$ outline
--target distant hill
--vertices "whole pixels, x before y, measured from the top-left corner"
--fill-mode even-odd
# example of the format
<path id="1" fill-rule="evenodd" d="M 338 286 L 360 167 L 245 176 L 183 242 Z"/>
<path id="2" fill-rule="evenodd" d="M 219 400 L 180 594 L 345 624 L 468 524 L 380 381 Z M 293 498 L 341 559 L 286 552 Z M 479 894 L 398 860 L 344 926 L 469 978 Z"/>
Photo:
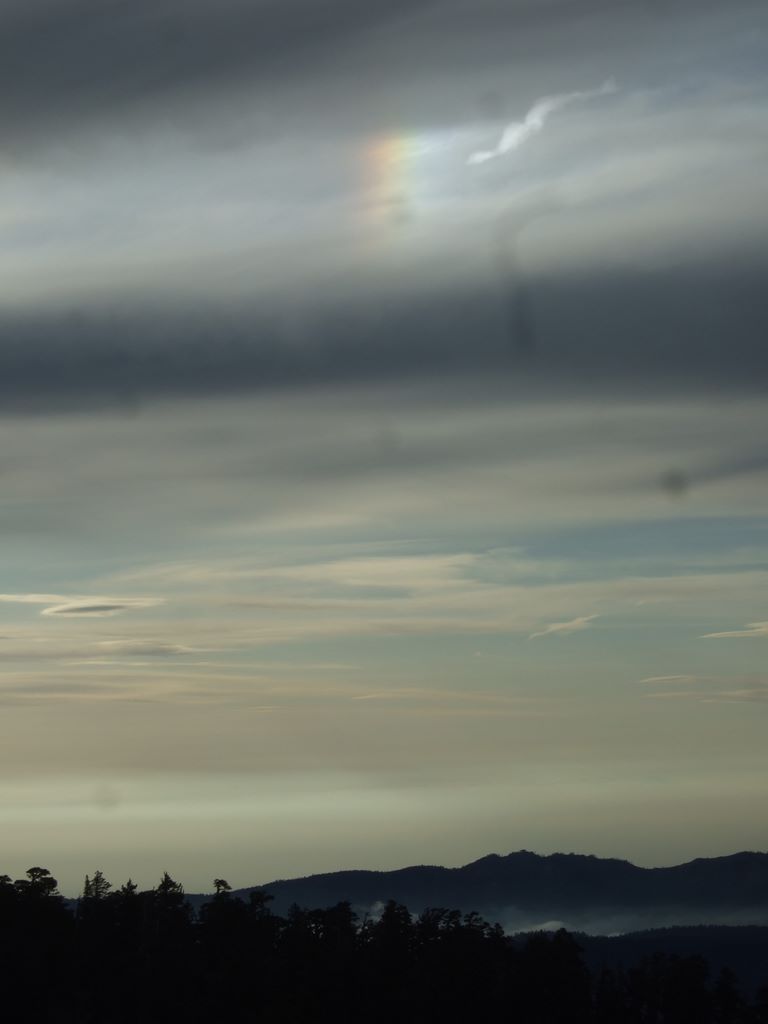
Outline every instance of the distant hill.
<path id="1" fill-rule="evenodd" d="M 346 899 L 362 913 L 392 898 L 417 913 L 429 906 L 479 912 L 513 930 L 562 924 L 573 930 L 606 934 L 673 925 L 698 924 L 768 925 L 768 853 L 747 852 L 711 859 L 699 859 L 669 868 L 642 868 L 622 860 L 572 854 L 538 855 L 525 850 L 502 856 L 493 854 L 459 868 L 417 866 L 391 871 L 342 871 L 288 880 L 278 880 L 254 887 L 265 890 L 274 898 L 274 911 L 284 913 L 293 902 L 307 908 L 326 907 Z M 246 897 L 250 888 L 237 893 Z"/>
<path id="2" fill-rule="evenodd" d="M 596 973 L 605 968 L 615 969 L 639 963 L 644 958 L 660 953 L 684 957 L 701 956 L 707 960 L 714 979 L 724 967 L 736 974 L 744 994 L 751 1000 L 768 979 L 768 927 L 734 927 L 700 926 L 657 929 L 610 937 L 578 934 L 574 936 L 581 947 L 588 967 Z"/>

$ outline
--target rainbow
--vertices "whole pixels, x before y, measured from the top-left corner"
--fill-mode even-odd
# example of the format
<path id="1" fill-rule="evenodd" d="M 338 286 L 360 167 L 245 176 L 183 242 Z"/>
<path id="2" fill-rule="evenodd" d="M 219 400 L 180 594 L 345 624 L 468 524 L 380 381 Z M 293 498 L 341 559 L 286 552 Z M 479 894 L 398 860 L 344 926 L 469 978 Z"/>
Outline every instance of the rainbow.
<path id="1" fill-rule="evenodd" d="M 403 134 L 380 135 L 369 139 L 362 148 L 363 199 L 366 223 L 373 228 L 401 227 L 427 215 L 436 214 L 466 189 L 466 153 L 471 151 L 472 140 L 458 128 L 409 135 Z"/>
<path id="2" fill-rule="evenodd" d="M 397 224 L 409 218 L 414 197 L 418 156 L 424 149 L 416 138 L 400 135 L 376 137 L 368 143 L 363 152 L 364 199 L 367 213 L 366 219 L 373 225 Z"/>

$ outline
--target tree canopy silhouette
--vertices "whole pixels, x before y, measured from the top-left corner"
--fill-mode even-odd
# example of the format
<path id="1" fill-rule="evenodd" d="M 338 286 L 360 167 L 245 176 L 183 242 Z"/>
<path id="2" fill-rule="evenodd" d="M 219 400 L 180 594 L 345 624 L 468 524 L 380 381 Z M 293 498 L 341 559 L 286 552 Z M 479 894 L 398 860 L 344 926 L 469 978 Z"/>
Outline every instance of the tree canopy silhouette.
<path id="1" fill-rule="evenodd" d="M 257 889 L 241 900 L 222 877 L 213 880 L 214 895 L 194 913 L 181 886 L 166 871 L 154 889 L 142 891 L 130 880 L 115 890 L 100 870 L 86 877 L 79 900 L 66 902 L 59 893 L 56 880 L 46 868 L 32 866 L 21 880 L 0 874 L 0 963 L 3 974 L 3 1020 L 65 1024 L 131 1024 L 175 1021 L 286 1024 L 321 1021 L 420 1024 L 451 1021 L 542 1024 L 768 1024 L 768 988 L 747 999 L 734 973 L 725 970 L 713 977 L 705 958 L 656 952 L 626 966 L 587 967 L 578 939 L 563 930 L 511 937 L 476 914 L 431 907 L 416 917 L 394 899 L 360 916 L 347 901 L 317 910 L 294 905 L 284 918 L 270 912 L 270 895 Z"/>

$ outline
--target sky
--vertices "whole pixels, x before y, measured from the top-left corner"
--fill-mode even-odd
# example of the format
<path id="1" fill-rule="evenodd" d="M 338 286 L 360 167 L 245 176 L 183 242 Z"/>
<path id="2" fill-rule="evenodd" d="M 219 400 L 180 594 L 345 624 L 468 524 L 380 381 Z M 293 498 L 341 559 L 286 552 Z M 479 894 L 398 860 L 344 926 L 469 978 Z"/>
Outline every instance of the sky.
<path id="1" fill-rule="evenodd" d="M 656 866 L 768 846 L 764 783 L 768 767 L 768 405 L 768 8 L 759 0 L 143 0 L 0 0 L 0 871 L 16 876 L 41 863 L 74 895 L 88 872 L 151 886 L 165 869 L 195 892 L 222 876 L 236 887 L 333 869 L 464 863 L 494 851 L 585 852 Z"/>

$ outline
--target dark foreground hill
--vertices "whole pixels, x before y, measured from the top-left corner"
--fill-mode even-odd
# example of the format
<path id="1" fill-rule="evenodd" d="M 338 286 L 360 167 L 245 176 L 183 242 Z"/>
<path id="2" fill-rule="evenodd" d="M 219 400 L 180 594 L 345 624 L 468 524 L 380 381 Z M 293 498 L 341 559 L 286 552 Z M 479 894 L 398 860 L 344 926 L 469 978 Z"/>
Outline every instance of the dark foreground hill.
<path id="1" fill-rule="evenodd" d="M 768 924 L 768 854 L 747 852 L 711 859 L 700 859 L 668 868 L 640 868 L 626 861 L 571 854 L 543 856 L 523 851 L 503 856 L 491 855 L 459 868 L 416 866 L 388 872 L 366 871 L 341 871 L 259 885 L 273 897 L 274 912 L 283 913 L 294 903 L 306 908 L 327 907 L 345 899 L 362 913 L 390 899 L 406 905 L 415 914 L 429 907 L 452 907 L 466 912 L 475 911 L 513 931 L 560 924 L 575 930 L 606 934 L 673 925 L 698 924 Z M 239 890 L 245 896 L 251 889 Z"/>

